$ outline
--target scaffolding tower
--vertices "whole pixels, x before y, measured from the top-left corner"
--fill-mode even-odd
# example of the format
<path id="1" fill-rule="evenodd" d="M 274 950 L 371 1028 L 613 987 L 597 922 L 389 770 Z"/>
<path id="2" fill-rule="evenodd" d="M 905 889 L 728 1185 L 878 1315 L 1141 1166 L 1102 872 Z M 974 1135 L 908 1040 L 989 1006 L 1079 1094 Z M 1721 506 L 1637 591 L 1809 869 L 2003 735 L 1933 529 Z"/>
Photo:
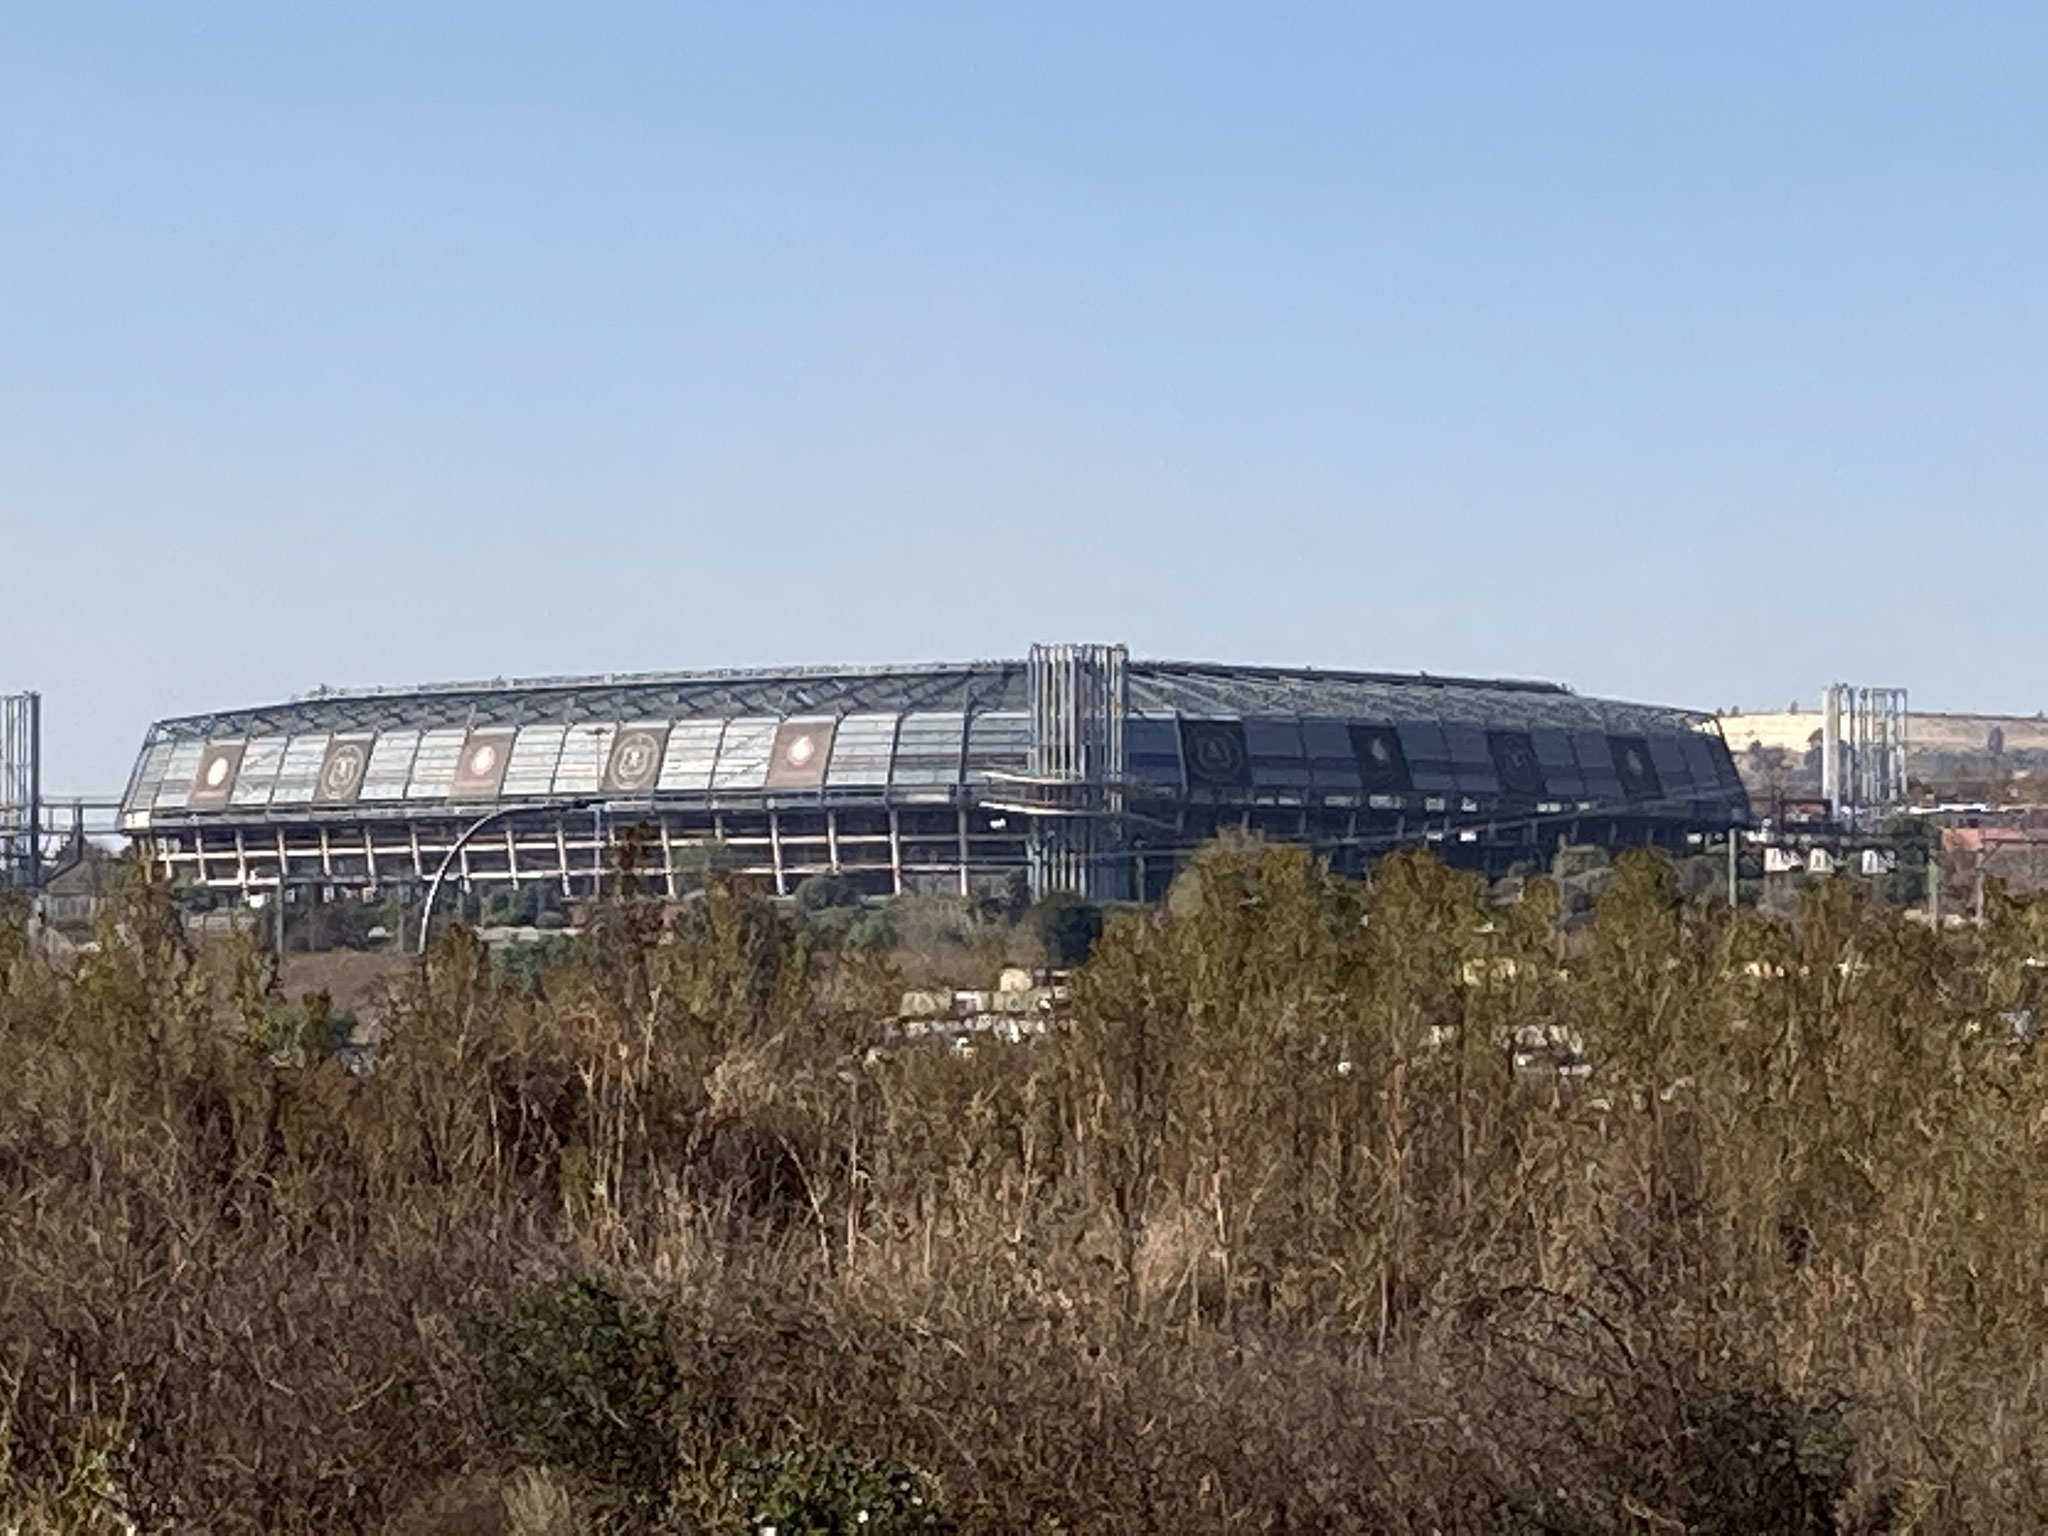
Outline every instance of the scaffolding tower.
<path id="1" fill-rule="evenodd" d="M 1122 832 L 1125 725 L 1128 713 L 1127 651 L 1122 645 L 1033 644 L 1027 664 L 1031 740 L 1029 776 L 1036 800 L 1029 854 L 1033 896 L 1062 892 L 1093 899 L 1127 897 L 1128 874 L 1117 854 Z"/>
<path id="2" fill-rule="evenodd" d="M 1906 759 L 1908 710 L 1906 689 L 1862 687 L 1837 682 L 1824 695 L 1822 738 L 1822 792 L 1834 819 L 1852 825 L 1866 823 L 1905 804 L 1907 797 Z"/>
<path id="3" fill-rule="evenodd" d="M 41 831 L 42 825 L 40 758 L 40 696 L 33 692 L 0 697 L 0 888 L 39 890 L 42 883 Z"/>

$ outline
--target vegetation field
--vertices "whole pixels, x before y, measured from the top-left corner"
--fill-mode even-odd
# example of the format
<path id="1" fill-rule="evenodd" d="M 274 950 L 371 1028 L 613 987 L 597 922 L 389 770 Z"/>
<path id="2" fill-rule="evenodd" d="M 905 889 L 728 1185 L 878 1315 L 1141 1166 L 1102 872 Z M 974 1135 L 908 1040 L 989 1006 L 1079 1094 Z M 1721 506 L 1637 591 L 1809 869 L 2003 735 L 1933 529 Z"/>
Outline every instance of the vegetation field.
<path id="1" fill-rule="evenodd" d="M 1670 865 L 1624 859 L 1589 921 L 1564 923 L 1557 889 L 1537 879 L 1512 906 L 1421 855 L 1389 859 L 1366 887 L 1335 879 L 1300 851 L 1230 843 L 1206 849 L 1158 913 L 1113 913 L 1074 982 L 1074 1017 L 1040 1040 L 961 1051 L 893 1039 L 883 1024 L 905 980 L 885 949 L 718 878 L 678 913 L 623 892 L 542 964 L 506 969 L 461 929 L 398 979 L 375 1061 L 334 1053 L 338 1020 L 320 997 L 286 997 L 255 947 L 196 955 L 169 894 L 133 880 L 96 953 L 48 962 L 12 918 L 0 939 L 0 1530 L 43 1531 L 750 1532 L 2038 1532 L 2048 1525 L 2048 1056 L 2034 1029 L 2048 981 L 2048 906 L 1990 896 L 1983 924 L 1941 933 L 1841 884 L 1782 919 L 1686 899 Z"/>

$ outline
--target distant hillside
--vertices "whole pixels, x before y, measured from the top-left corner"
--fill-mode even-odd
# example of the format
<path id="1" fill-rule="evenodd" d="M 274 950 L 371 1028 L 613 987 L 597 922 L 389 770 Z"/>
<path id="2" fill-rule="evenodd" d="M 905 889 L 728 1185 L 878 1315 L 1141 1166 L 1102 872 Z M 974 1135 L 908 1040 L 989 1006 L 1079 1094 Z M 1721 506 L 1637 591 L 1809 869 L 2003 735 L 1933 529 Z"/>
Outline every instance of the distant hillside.
<path id="1" fill-rule="evenodd" d="M 1913 711 L 1907 719 L 1907 772 L 1917 792 L 1936 799 L 2038 799 L 2048 784 L 2048 717 Z M 1719 723 L 1752 794 L 1810 795 L 1819 793 L 1822 716 L 1817 709 L 1722 715 Z"/>

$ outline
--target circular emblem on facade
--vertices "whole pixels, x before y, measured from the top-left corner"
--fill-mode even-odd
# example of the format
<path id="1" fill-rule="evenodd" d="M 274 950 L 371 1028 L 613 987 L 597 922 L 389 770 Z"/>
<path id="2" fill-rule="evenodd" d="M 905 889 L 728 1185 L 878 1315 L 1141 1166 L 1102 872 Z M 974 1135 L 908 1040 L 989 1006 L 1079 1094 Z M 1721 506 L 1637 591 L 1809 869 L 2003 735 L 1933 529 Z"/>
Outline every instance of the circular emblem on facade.
<path id="1" fill-rule="evenodd" d="M 1631 777 L 1640 778 L 1646 774 L 1646 767 L 1642 755 L 1633 747 L 1624 752 L 1624 769 Z"/>
<path id="2" fill-rule="evenodd" d="M 1392 764 L 1392 751 L 1388 742 L 1383 737 L 1375 736 L 1369 740 L 1367 752 L 1377 766 L 1384 767 Z"/>
<path id="3" fill-rule="evenodd" d="M 204 776 L 205 787 L 210 790 L 218 790 L 225 785 L 231 766 L 229 759 L 224 756 L 216 756 L 207 765 Z"/>
<path id="4" fill-rule="evenodd" d="M 465 771 L 467 775 L 479 779 L 489 778 L 497 766 L 499 749 L 495 743 L 480 743 L 471 751 Z"/>
<path id="5" fill-rule="evenodd" d="M 323 797 L 342 798 L 352 793 L 362 776 L 366 765 L 367 753 L 364 744 L 357 742 L 343 742 L 334 748 L 322 770 L 319 789 Z"/>
<path id="6" fill-rule="evenodd" d="M 786 750 L 786 759 L 792 766 L 801 767 L 807 764 L 813 757 L 817 751 L 815 739 L 808 735 L 799 735 L 791 741 Z"/>
<path id="7" fill-rule="evenodd" d="M 1235 736 L 1219 733 L 1203 733 L 1193 742 L 1196 768 L 1202 775 L 1213 778 L 1226 778 L 1240 773 L 1244 766 L 1243 751 Z"/>
<path id="8" fill-rule="evenodd" d="M 611 777 L 615 787 L 624 790 L 646 789 L 653 781 L 660 764 L 659 744 L 653 731 L 637 730 L 623 733 L 619 738 L 614 752 Z"/>

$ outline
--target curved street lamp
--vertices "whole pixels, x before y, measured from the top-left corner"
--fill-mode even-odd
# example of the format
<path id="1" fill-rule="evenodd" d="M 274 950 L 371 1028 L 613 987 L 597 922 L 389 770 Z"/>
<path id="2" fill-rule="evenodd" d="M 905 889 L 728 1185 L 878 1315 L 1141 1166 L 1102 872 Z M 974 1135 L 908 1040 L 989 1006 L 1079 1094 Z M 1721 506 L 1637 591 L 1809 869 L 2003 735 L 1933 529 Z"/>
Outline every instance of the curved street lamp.
<path id="1" fill-rule="evenodd" d="M 416 953 L 424 955 L 427 948 L 432 914 L 442 882 L 450 866 L 478 833 L 506 818 L 536 809 L 528 805 L 511 805 L 500 807 L 481 816 L 468 825 L 448 848 L 431 878 L 420 920 Z M 587 797 L 558 803 L 553 808 L 558 815 L 605 804 L 604 797 Z"/>

